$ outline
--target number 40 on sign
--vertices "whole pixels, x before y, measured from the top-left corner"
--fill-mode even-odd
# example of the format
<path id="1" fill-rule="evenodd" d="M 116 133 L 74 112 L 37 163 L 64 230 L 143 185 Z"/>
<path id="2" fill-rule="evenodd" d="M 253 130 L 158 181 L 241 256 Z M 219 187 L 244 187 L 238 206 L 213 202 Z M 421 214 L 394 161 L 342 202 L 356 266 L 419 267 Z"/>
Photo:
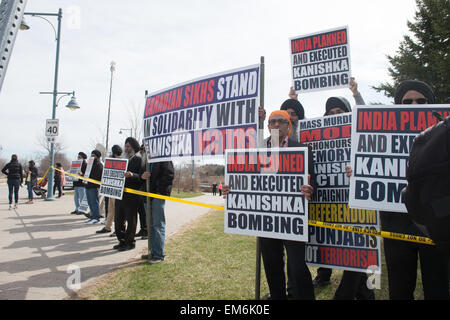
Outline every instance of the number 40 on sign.
<path id="1" fill-rule="evenodd" d="M 53 137 L 58 136 L 59 130 L 59 119 L 47 119 L 46 122 L 46 129 L 45 133 L 46 137 Z"/>

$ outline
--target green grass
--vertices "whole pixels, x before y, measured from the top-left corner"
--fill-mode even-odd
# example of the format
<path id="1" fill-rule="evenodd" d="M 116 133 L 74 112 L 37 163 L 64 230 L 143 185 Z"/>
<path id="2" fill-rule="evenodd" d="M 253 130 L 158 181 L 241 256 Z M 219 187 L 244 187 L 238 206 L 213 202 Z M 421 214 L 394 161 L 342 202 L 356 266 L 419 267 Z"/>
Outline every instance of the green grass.
<path id="1" fill-rule="evenodd" d="M 178 198 L 190 198 L 200 196 L 204 194 L 202 193 L 188 192 L 182 191 L 178 192 L 178 190 L 176 190 L 172 189 L 171 197 Z"/>
<path id="2" fill-rule="evenodd" d="M 100 285 L 90 289 L 80 297 L 87 299 L 132 299 L 172 300 L 187 299 L 199 300 L 246 299 L 255 299 L 255 245 L 256 241 L 254 237 L 226 234 L 223 230 L 223 211 L 214 211 L 196 220 L 185 232 L 166 240 L 166 262 L 155 265 L 150 265 L 143 261 L 119 270 L 108 276 L 107 281 L 99 281 Z M 330 286 L 315 289 L 316 300 L 331 300 L 342 276 L 342 271 L 334 269 Z M 375 290 L 376 300 L 388 300 L 387 276 L 384 255 L 381 281 L 381 289 Z M 262 265 L 261 276 L 261 296 L 266 295 L 268 289 Z M 416 293 L 416 299 L 424 299 L 419 278 Z M 317 267 L 310 267 L 311 273 L 314 279 L 317 271 Z"/>

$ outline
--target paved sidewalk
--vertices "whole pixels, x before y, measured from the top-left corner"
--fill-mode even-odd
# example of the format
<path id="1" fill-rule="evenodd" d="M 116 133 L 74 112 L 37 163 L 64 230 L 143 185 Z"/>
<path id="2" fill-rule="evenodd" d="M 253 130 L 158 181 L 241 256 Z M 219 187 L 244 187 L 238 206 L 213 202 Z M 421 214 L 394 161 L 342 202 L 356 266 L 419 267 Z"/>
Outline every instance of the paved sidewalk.
<path id="1" fill-rule="evenodd" d="M 135 259 L 140 259 L 141 252 L 147 248 L 147 240 L 136 239 L 136 249 L 122 252 L 111 249 L 117 242 L 116 238 L 111 237 L 107 234 L 96 234 L 95 231 L 100 230 L 104 225 L 88 225 L 84 224 L 85 217 L 80 215 L 70 215 L 74 208 L 73 201 L 73 195 L 67 194 L 61 198 L 54 201 L 35 200 L 35 204 L 25 204 L 25 188 L 21 189 L 21 199 L 17 210 L 8 210 L 7 197 L 4 191 L 4 186 L 0 186 L 0 300 L 27 300 L 31 299 L 60 300 L 65 298 L 74 292 L 66 286 L 74 277 L 74 273 L 70 268 L 74 266 L 79 267 L 82 282 L 81 287 L 93 279 Z M 211 209 L 169 201 L 166 201 L 166 239 L 177 232 L 183 226 L 209 211 Z M 218 196 L 214 197 L 210 194 L 188 200 L 219 205 L 224 205 L 224 200 Z"/>

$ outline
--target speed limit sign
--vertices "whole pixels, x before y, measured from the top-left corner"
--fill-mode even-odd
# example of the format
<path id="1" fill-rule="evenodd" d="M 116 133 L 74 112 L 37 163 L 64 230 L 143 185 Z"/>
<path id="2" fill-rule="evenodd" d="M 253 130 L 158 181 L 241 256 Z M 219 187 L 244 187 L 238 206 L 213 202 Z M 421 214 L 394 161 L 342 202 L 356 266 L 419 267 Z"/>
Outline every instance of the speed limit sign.
<path id="1" fill-rule="evenodd" d="M 54 137 L 58 136 L 59 132 L 59 119 L 47 119 L 46 122 L 46 129 L 45 136 L 48 137 Z"/>

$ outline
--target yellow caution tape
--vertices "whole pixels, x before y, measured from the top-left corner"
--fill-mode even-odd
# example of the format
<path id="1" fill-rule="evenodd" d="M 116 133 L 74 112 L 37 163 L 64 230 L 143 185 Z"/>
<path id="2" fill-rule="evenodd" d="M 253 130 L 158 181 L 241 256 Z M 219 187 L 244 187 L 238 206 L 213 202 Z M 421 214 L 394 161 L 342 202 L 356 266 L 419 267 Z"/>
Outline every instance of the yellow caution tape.
<path id="1" fill-rule="evenodd" d="M 376 236 L 398 240 L 420 243 L 431 245 L 435 245 L 435 243 L 429 238 L 411 235 L 407 235 L 398 233 L 375 230 L 365 229 L 361 227 L 322 222 L 321 221 L 309 220 L 308 224 L 314 226 L 328 228 L 345 231 Z M 136 194 L 138 195 L 156 198 L 188 204 L 200 206 L 225 211 L 224 207 L 181 199 L 147 192 L 127 188 L 123 188 L 125 192 Z M 96 180 L 77 175 L 53 167 L 54 169 L 82 180 L 88 181 L 95 184 L 101 184 L 101 182 Z"/>
<path id="2" fill-rule="evenodd" d="M 51 167 L 49 167 L 42 178 L 38 180 L 38 184 L 39 184 L 43 181 L 41 180 L 44 180 L 47 175 L 50 168 Z"/>
<path id="3" fill-rule="evenodd" d="M 167 200 L 188 204 L 200 206 L 219 210 L 224 210 L 223 206 L 218 206 L 214 205 L 201 203 L 172 197 L 141 191 L 128 188 L 124 188 L 124 191 L 129 193 L 150 197 Z M 77 178 L 83 180 L 96 184 L 100 185 L 101 183 L 102 182 L 92 179 L 88 178 L 61 170 L 56 168 L 53 168 L 56 170 L 64 173 L 64 174 L 72 176 Z"/>
<path id="4" fill-rule="evenodd" d="M 308 224 L 314 226 L 328 228 L 345 231 L 363 234 L 384 237 L 382 238 L 387 238 L 426 244 L 431 245 L 435 245 L 435 243 L 429 238 L 412 235 L 408 235 L 397 233 L 371 229 L 367 229 L 360 227 L 356 226 L 352 226 L 330 223 L 312 220 L 308 220 Z"/>

